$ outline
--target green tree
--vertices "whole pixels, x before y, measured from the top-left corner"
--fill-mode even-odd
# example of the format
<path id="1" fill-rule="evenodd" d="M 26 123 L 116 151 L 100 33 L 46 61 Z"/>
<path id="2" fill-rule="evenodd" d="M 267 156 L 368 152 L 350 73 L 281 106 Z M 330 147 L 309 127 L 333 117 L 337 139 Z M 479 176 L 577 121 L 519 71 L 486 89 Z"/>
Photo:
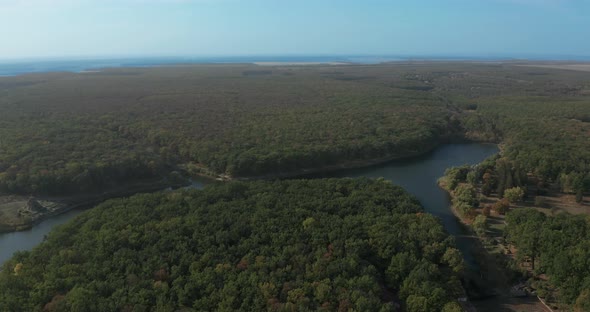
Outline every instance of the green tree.
<path id="1" fill-rule="evenodd" d="M 590 311 L 590 289 L 586 289 L 582 291 L 578 297 L 575 302 L 574 308 L 574 312 L 583 312 Z"/>
<path id="2" fill-rule="evenodd" d="M 472 226 L 474 230 L 477 234 L 479 236 L 484 236 L 486 232 L 487 228 L 487 217 L 483 215 L 478 215 L 472 224 Z"/>
<path id="3" fill-rule="evenodd" d="M 454 167 L 453 167 L 446 169 L 445 174 L 449 189 L 453 190 L 461 183 L 466 181 L 468 175 L 471 170 L 469 166 L 465 165 L 466 166 Z"/>
<path id="4" fill-rule="evenodd" d="M 427 297 L 423 296 L 414 295 L 410 295 L 407 300 L 407 311 L 410 312 L 423 312 L 434 311 L 429 305 Z"/>
<path id="5" fill-rule="evenodd" d="M 82 287 L 75 287 L 69 291 L 65 298 L 66 306 L 69 311 L 90 311 L 88 312 L 96 311 L 100 311 L 99 307 L 95 299 L 97 294 Z"/>
<path id="6" fill-rule="evenodd" d="M 442 309 L 441 312 L 462 312 L 463 310 L 460 304 L 456 302 L 450 302 L 446 304 L 445 305 Z"/>
<path id="7" fill-rule="evenodd" d="M 454 201 L 460 203 L 464 203 L 472 207 L 475 207 L 479 205 L 479 201 L 477 198 L 477 193 L 476 188 L 469 184 L 460 184 L 456 189 L 454 193 Z"/>
<path id="8" fill-rule="evenodd" d="M 518 255 L 520 259 L 529 258 L 531 262 L 532 269 L 535 270 L 535 263 L 537 258 L 540 254 L 542 245 L 541 236 L 543 229 L 543 224 L 546 218 L 544 214 L 534 209 L 526 208 L 512 211 L 506 216 L 506 221 L 509 225 L 507 228 L 507 236 L 509 240 L 515 243 L 518 249 Z"/>
<path id="9" fill-rule="evenodd" d="M 492 209 L 497 213 L 501 215 L 503 215 L 507 213 L 509 211 L 510 207 L 510 203 L 508 199 L 504 198 L 500 200 L 493 204 Z"/>
<path id="10" fill-rule="evenodd" d="M 504 193 L 505 198 L 506 198 L 512 203 L 523 201 L 522 200 L 525 194 L 523 189 L 520 187 L 514 187 L 512 188 L 506 189 Z"/>
<path id="11" fill-rule="evenodd" d="M 478 180 L 477 173 L 475 170 L 470 170 L 472 171 L 469 171 L 466 177 L 466 182 L 474 186 L 477 184 Z"/>
<path id="12" fill-rule="evenodd" d="M 0 311 L 22 312 L 39 310 L 44 307 L 49 311 L 94 311 L 99 310 L 174 311 L 181 307 L 200 310 L 314 310 L 342 308 L 363 311 L 391 311 L 393 305 L 382 301 L 384 280 L 389 292 L 399 292 L 402 305 L 436 311 L 456 297 L 457 287 L 450 287 L 457 279 L 461 261 L 460 254 L 437 218 L 423 212 L 417 200 L 399 187 L 381 180 L 359 179 L 314 179 L 306 180 L 231 182 L 211 185 L 202 190 L 184 190 L 137 195 L 129 198 L 107 201 L 52 232 L 40 246 L 31 252 L 18 253 L 0 269 Z"/>
<path id="13" fill-rule="evenodd" d="M 455 248 L 448 248 L 445 252 L 442 259 L 452 270 L 458 273 L 462 272 L 464 269 L 464 263 L 463 256 L 459 250 Z"/>

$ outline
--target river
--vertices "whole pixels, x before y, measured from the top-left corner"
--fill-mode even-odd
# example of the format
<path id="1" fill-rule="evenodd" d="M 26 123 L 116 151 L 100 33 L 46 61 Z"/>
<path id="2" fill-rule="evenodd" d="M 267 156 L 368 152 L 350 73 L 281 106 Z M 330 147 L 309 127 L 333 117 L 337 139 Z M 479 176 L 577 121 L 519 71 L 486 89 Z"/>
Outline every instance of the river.
<path id="1" fill-rule="evenodd" d="M 448 232 L 456 237 L 457 245 L 464 255 L 468 264 L 473 268 L 477 266 L 471 253 L 472 243 L 470 238 L 464 237 L 467 233 L 462 225 L 452 212 L 450 208 L 450 197 L 448 193 L 439 187 L 437 181 L 444 173 L 447 168 L 466 164 L 471 165 L 478 164 L 488 157 L 499 152 L 498 146 L 491 144 L 467 143 L 469 144 L 450 144 L 444 145 L 425 155 L 405 160 L 394 161 L 387 163 L 366 168 L 353 169 L 334 172 L 319 175 L 315 174 L 314 177 L 365 177 L 376 178 L 381 177 L 403 187 L 407 191 L 417 197 L 426 211 L 440 218 Z"/>
<path id="2" fill-rule="evenodd" d="M 4 263 L 7 260 L 17 251 L 24 250 L 30 250 L 43 241 L 44 237 L 55 227 L 64 223 L 72 219 L 76 216 L 82 213 L 86 209 L 75 209 L 48 219 L 32 227 L 32 229 L 17 232 L 5 233 L 0 234 L 0 264 Z M 211 180 L 195 178 L 197 179 L 192 179 L 190 187 L 200 189 Z"/>
<path id="3" fill-rule="evenodd" d="M 473 264 L 469 241 L 461 236 L 465 234 L 461 225 L 450 210 L 450 200 L 448 194 L 437 186 L 437 179 L 443 175 L 446 168 L 466 164 L 476 164 L 488 157 L 498 152 L 497 146 L 490 144 L 474 144 L 450 144 L 442 146 L 425 155 L 406 160 L 394 161 L 385 164 L 364 168 L 345 170 L 323 174 L 316 174 L 312 177 L 369 177 L 373 178 L 382 177 L 401 186 L 420 200 L 426 211 L 441 218 L 442 222 L 449 233 L 457 237 L 457 243 L 469 263 Z M 83 210 L 73 210 L 45 221 L 35 226 L 31 230 L 19 232 L 0 234 L 0 264 L 11 257 L 14 252 L 20 250 L 29 250 L 41 242 L 49 231 L 56 226 L 62 224 L 83 212 Z M 194 180 L 190 187 L 201 188 L 208 182 L 204 180 Z"/>

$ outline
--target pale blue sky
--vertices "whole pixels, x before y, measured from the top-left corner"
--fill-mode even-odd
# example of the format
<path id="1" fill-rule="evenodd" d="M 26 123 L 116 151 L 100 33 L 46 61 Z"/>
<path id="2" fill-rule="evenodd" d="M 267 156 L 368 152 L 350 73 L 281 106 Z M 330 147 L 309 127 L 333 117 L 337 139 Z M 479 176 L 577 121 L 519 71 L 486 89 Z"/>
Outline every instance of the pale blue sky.
<path id="1" fill-rule="evenodd" d="M 590 56 L 590 0 L 323 0 L 0 0 L 0 59 L 40 57 L 181 56 L 276 55 L 374 55 L 527 56 L 567 55 Z"/>

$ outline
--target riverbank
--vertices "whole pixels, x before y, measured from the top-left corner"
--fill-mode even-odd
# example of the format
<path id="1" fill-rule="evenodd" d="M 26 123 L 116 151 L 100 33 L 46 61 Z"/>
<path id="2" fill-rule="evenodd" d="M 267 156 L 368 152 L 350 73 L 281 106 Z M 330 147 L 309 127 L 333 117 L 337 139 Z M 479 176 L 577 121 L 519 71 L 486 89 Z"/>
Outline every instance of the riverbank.
<path id="1" fill-rule="evenodd" d="M 466 164 L 476 164 L 488 157 L 498 152 L 497 146 L 489 144 L 448 144 L 440 146 L 430 153 L 426 153 L 420 157 L 413 157 L 400 161 L 394 161 L 386 164 L 358 169 L 336 171 L 328 175 L 320 175 L 313 177 L 306 177 L 307 179 L 324 178 L 354 178 L 358 177 L 375 178 L 382 178 L 402 187 L 420 201 L 426 212 L 440 218 L 445 228 L 446 232 L 460 237 L 465 234 L 452 214 L 449 210 L 449 197 L 436 183 L 437 178 L 441 176 L 446 168 Z M 27 231 L 0 235 L 0 259 L 9 259 L 16 250 L 29 250 L 33 248 L 56 226 L 67 222 L 77 215 L 78 211 L 74 210 L 71 217 L 67 217 L 70 213 L 63 214 L 34 227 L 31 232 Z M 463 244 L 458 244 L 457 248 L 464 250 Z"/>
<path id="2" fill-rule="evenodd" d="M 440 178 L 438 182 L 439 187 L 447 192 L 452 199 L 451 210 L 456 218 L 465 228 L 473 239 L 472 242 L 472 253 L 477 263 L 479 268 L 477 272 L 469 271 L 465 273 L 465 282 L 476 287 L 477 293 L 471 291 L 469 295 L 472 303 L 476 310 L 482 312 L 491 311 L 498 311 L 498 307 L 502 307 L 508 311 L 551 311 L 538 297 L 528 293 L 520 283 L 513 283 L 514 272 L 509 272 L 507 264 L 510 259 L 502 253 L 488 249 L 490 242 L 494 245 L 500 244 L 497 237 L 487 237 L 487 234 L 482 235 L 478 235 L 473 227 L 473 218 L 460 213 L 456 206 L 455 201 L 456 195 L 454 191 L 449 188 L 444 178 Z M 488 217 L 493 223 L 504 222 L 493 219 L 493 217 Z M 501 228 L 496 234 L 501 235 Z M 496 228 L 490 230 L 499 230 Z"/>
<path id="3" fill-rule="evenodd" d="M 127 196 L 142 192 L 152 192 L 174 186 L 163 180 L 156 181 L 139 181 L 100 193 L 93 193 L 62 197 L 35 197 L 21 198 L 4 203 L 0 194 L 0 233 L 28 230 L 35 225 L 43 221 L 71 210 L 94 205 L 111 198 Z M 189 163 L 178 166 L 174 169 L 181 171 L 186 176 L 194 176 L 221 181 L 229 181 L 236 180 L 243 181 L 299 178 L 319 174 L 328 174 L 351 169 L 366 168 L 380 165 L 395 161 L 400 161 L 423 157 L 442 145 L 457 143 L 481 143 L 486 144 L 490 142 L 482 142 L 460 131 L 453 130 L 441 135 L 437 138 L 426 140 L 416 145 L 417 147 L 411 150 L 404 150 L 397 153 L 375 158 L 351 160 L 328 165 L 283 172 L 276 172 L 268 174 L 255 176 L 233 176 L 226 174 L 217 174 L 208 168 L 199 164 Z M 3 197 L 10 197 L 10 194 Z"/>
<path id="4" fill-rule="evenodd" d="M 244 181 L 263 180 L 284 179 L 297 178 L 320 174 L 330 174 L 346 170 L 367 168 L 382 165 L 396 161 L 403 161 L 426 156 L 442 146 L 448 144 L 490 144 L 497 145 L 498 143 L 490 141 L 471 139 L 462 134 L 453 134 L 455 135 L 446 136 L 418 149 L 394 155 L 367 159 L 350 160 L 331 165 L 301 169 L 293 171 L 282 172 L 253 176 L 233 176 L 225 174 L 216 174 L 207 168 L 203 167 L 199 167 L 199 171 L 191 171 L 187 169 L 188 165 L 186 164 L 181 167 L 192 175 L 200 176 L 204 178 L 213 179 L 220 181 Z"/>
<path id="5" fill-rule="evenodd" d="M 170 187 L 175 188 L 189 185 L 191 183 L 171 183 L 165 179 L 149 181 L 137 181 L 133 183 L 115 188 L 99 193 L 90 193 L 61 197 L 52 197 L 48 196 L 30 197 L 11 195 L 0 196 L 0 233 L 6 233 L 29 230 L 34 226 L 48 219 L 75 209 L 87 208 L 112 198 L 129 196 L 138 193 L 159 191 Z M 337 164 L 314 168 L 256 176 L 244 177 L 234 177 L 227 175 L 214 175 L 209 169 L 200 166 L 197 170 L 190 170 L 188 165 L 179 166 L 178 169 L 192 176 L 197 176 L 207 179 L 213 179 L 221 181 L 239 180 L 244 181 L 282 179 L 304 177 L 316 174 L 326 174 L 351 169 L 366 168 L 380 165 L 395 161 L 402 161 L 426 156 L 444 144 L 461 143 L 478 143 L 459 135 L 448 135 L 439 140 L 433 141 L 429 144 L 424 144 L 421 148 L 394 155 L 370 159 L 349 161 Z"/>
<path id="6" fill-rule="evenodd" d="M 75 209 L 82 209 L 91 207 L 110 199 L 130 196 L 139 193 L 155 192 L 169 188 L 176 188 L 190 185 L 190 182 L 180 183 L 172 183 L 165 179 L 160 180 L 146 181 L 139 181 L 123 186 L 110 189 L 100 193 L 92 193 L 80 194 L 75 196 L 55 197 L 44 197 L 46 196 L 32 197 L 10 195 L 0 196 L 0 233 L 6 233 L 29 230 L 34 226 L 48 219 L 65 213 Z"/>

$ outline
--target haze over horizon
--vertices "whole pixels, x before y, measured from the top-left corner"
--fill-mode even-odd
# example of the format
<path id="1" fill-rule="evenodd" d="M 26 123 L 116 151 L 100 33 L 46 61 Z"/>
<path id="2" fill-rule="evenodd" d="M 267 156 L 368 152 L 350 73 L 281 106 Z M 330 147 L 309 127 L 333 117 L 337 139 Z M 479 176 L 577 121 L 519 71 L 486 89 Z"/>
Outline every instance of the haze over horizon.
<path id="1" fill-rule="evenodd" d="M 319 1 L 304 0 L 295 2 L 264 0 L 241 1 L 237 0 L 52 0 L 0 0 L 0 35 L 4 39 L 0 51 L 0 59 L 105 57 L 216 56 L 291 55 L 382 55 L 451 56 L 537 58 L 589 57 L 590 41 L 583 39 L 590 28 L 590 2 L 579 0 L 486 0 L 480 1 L 458 0 L 437 1 L 433 0 L 401 1 L 370 0 L 361 2 L 348 0 L 340 1 L 331 0 Z"/>

